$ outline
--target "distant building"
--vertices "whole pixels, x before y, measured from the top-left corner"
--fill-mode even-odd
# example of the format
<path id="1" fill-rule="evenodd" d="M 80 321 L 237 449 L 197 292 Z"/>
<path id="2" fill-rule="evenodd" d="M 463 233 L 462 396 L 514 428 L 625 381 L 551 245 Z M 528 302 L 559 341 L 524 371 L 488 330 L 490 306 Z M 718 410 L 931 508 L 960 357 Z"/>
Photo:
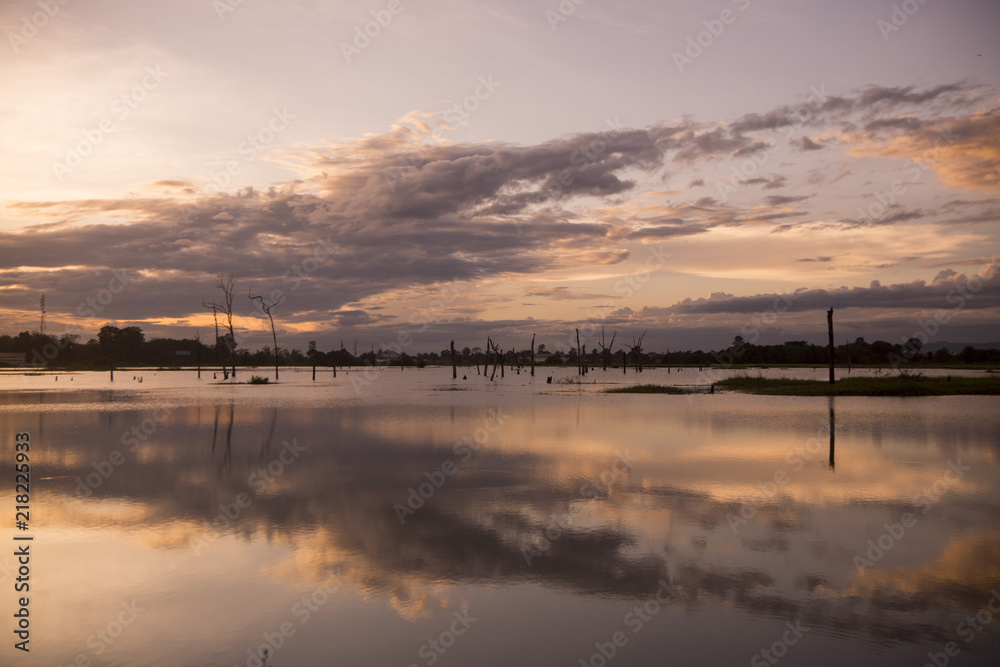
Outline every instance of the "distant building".
<path id="1" fill-rule="evenodd" d="M 553 353 L 547 352 L 539 352 L 534 355 L 534 360 L 536 364 L 542 364 L 548 361 L 553 355 Z"/>
<path id="2" fill-rule="evenodd" d="M 19 367 L 28 365 L 26 359 L 27 355 L 24 353 L 0 353 L 0 366 L 9 366 Z"/>

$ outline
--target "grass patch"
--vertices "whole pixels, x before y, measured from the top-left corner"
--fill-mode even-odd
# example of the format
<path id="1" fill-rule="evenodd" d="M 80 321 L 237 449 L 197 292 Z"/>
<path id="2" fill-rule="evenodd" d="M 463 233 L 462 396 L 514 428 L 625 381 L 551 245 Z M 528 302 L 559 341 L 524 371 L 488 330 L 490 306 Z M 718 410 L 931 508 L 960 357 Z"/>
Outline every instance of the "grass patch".
<path id="1" fill-rule="evenodd" d="M 608 393 L 629 393 L 652 394 L 685 394 L 690 392 L 678 387 L 653 384 L 641 384 L 636 385 L 612 388 L 605 390 Z"/>
<path id="2" fill-rule="evenodd" d="M 717 387 L 738 390 L 757 394 L 803 396 L 928 396 L 951 395 L 1000 395 L 1000 378 L 986 377 L 927 377 L 917 374 L 901 374 L 886 377 L 866 378 L 861 377 L 840 379 L 834 384 L 819 380 L 800 380 L 784 378 L 765 378 L 758 376 L 738 376 L 716 382 Z"/>
<path id="3" fill-rule="evenodd" d="M 247 384 L 256 385 L 269 384 L 269 378 L 255 375 L 252 375 L 250 379 Z"/>

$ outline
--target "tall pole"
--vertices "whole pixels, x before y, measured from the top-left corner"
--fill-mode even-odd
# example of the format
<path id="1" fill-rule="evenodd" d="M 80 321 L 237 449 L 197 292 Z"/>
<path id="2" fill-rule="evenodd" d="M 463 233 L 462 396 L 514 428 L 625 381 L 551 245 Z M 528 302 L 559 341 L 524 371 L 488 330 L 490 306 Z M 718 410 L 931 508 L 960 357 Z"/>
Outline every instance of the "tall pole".
<path id="1" fill-rule="evenodd" d="M 453 373 L 453 379 L 457 379 L 457 370 L 455 352 L 454 340 L 451 340 L 450 345 L 450 355 Z"/>
<path id="2" fill-rule="evenodd" d="M 829 380 L 830 384 L 835 384 L 834 369 L 834 344 L 833 321 L 833 307 L 827 311 L 827 313 L 829 344 Z"/>

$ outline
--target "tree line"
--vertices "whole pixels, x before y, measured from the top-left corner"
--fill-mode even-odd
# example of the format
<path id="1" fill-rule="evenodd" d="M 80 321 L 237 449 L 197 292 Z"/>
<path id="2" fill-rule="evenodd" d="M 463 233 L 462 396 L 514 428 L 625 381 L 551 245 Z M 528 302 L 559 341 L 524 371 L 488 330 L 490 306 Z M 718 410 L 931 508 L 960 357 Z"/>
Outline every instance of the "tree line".
<path id="1" fill-rule="evenodd" d="M 25 355 L 22 363 L 53 368 L 89 370 L 107 370 L 113 366 L 192 367 L 240 367 L 273 365 L 276 357 L 280 366 L 338 366 L 381 365 L 404 366 L 452 365 L 452 349 L 411 354 L 381 349 L 354 339 L 326 351 L 319 350 L 316 341 L 310 341 L 306 350 L 279 348 L 276 356 L 272 345 L 254 351 L 234 346 L 229 331 L 221 332 L 212 346 L 198 339 L 147 338 L 140 327 L 121 327 L 105 324 L 95 337 L 83 343 L 77 334 L 54 335 L 23 331 L 15 335 L 0 335 L 0 353 Z M 645 351 L 637 341 L 615 349 L 605 343 L 588 351 L 585 347 L 549 352 L 544 344 L 536 345 L 535 364 L 620 368 L 623 360 L 642 366 L 793 365 L 824 366 L 828 360 L 828 346 L 794 340 L 772 345 L 753 345 L 737 336 L 729 347 L 717 350 Z M 984 350 L 968 346 L 956 355 L 942 349 L 924 353 L 919 339 L 911 339 L 904 344 L 859 339 L 835 347 L 835 361 L 840 366 L 897 366 L 907 363 L 932 364 L 1000 364 L 1000 350 Z M 468 346 L 454 350 L 454 362 L 467 368 L 490 362 L 484 348 Z M 515 348 L 503 350 L 503 364 L 527 367 L 533 357 L 531 347 Z M 492 347 L 488 354 L 495 355 L 500 347 Z M 17 361 L 8 360 L 6 365 L 17 365 Z"/>

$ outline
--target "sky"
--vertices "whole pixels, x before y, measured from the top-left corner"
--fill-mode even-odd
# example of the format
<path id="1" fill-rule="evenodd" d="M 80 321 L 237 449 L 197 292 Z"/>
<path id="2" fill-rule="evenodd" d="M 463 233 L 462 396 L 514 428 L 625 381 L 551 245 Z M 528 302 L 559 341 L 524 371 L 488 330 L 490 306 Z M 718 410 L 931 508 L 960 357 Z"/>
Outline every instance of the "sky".
<path id="1" fill-rule="evenodd" d="M 526 349 L 533 334 L 551 350 L 569 348 L 579 328 L 586 347 L 596 347 L 602 326 L 626 343 L 646 332 L 645 350 L 722 349 L 738 335 L 751 342 L 825 341 L 826 309 L 834 308 L 837 340 L 1000 341 L 1000 280 L 995 280 L 1000 211 L 1000 5 L 991 0 L 846 0 L 838 3 L 780 0 L 656 1 L 242 0 L 3 0 L 0 11 L 0 334 L 40 328 L 39 298 L 45 294 L 46 332 L 91 338 L 104 323 L 141 327 L 148 337 L 211 338 L 218 276 L 233 274 L 240 345 L 252 349 L 271 343 L 270 327 L 249 292 L 272 302 L 280 347 L 370 347 L 436 352 L 449 344 L 484 347 L 488 334 L 507 348 Z"/>

